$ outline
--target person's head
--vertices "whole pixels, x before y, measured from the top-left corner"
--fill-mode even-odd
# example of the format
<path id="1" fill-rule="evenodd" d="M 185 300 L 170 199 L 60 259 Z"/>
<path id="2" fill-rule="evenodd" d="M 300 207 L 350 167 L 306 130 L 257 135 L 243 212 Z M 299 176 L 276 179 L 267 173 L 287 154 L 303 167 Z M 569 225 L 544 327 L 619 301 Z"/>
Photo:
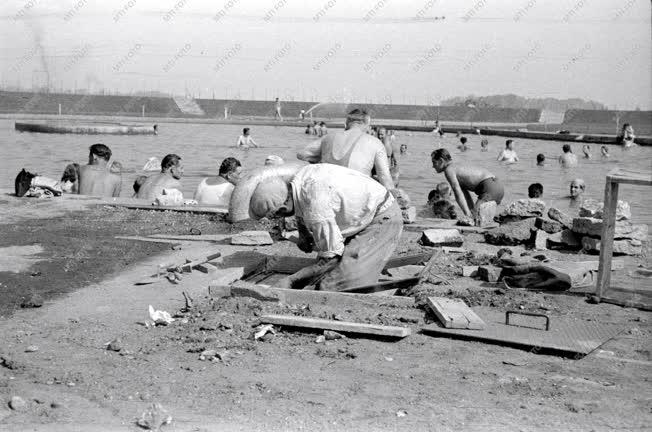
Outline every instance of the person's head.
<path id="1" fill-rule="evenodd" d="M 570 184 L 570 195 L 572 198 L 576 198 L 580 196 L 585 190 L 585 183 L 583 179 L 579 178 L 572 180 Z"/>
<path id="2" fill-rule="evenodd" d="M 280 177 L 273 177 L 260 182 L 253 192 L 250 202 L 250 214 L 258 220 L 264 217 L 271 218 L 290 216 L 294 213 L 294 204 L 292 194 L 288 183 Z"/>
<path id="3" fill-rule="evenodd" d="M 320 124 L 321 127 L 325 127 L 326 125 L 324 121 L 321 121 Z"/>
<path id="4" fill-rule="evenodd" d="M 275 101 L 278 102 L 279 100 L 278 96 L 277 98 L 276 96 Z"/>
<path id="5" fill-rule="evenodd" d="M 78 163 L 74 163 L 67 165 L 62 176 L 61 181 L 62 182 L 64 182 L 69 181 L 73 183 L 77 180 L 79 176 L 80 166 Z"/>
<path id="6" fill-rule="evenodd" d="M 377 130 L 377 136 L 379 139 L 383 139 L 386 135 L 386 128 L 384 127 L 379 127 Z"/>
<path id="7" fill-rule="evenodd" d="M 482 139 L 481 142 L 481 147 L 484 148 L 488 147 L 488 145 L 489 143 L 487 139 Z"/>
<path id="8" fill-rule="evenodd" d="M 141 187 L 145 182 L 147 180 L 147 176 L 141 175 L 142 176 L 138 176 L 134 182 L 133 187 L 134 192 L 137 193 L 138 193 Z"/>
<path id="9" fill-rule="evenodd" d="M 513 140 L 509 139 L 505 141 L 505 148 L 509 150 L 513 150 Z"/>
<path id="10" fill-rule="evenodd" d="M 370 124 L 371 120 L 370 116 L 366 110 L 360 108 L 356 108 L 351 111 L 347 114 L 346 123 L 346 129 L 350 129 L 349 128 L 355 125 L 355 126 L 367 128 Z"/>
<path id="11" fill-rule="evenodd" d="M 461 137 L 460 140 L 461 144 L 465 145 L 467 142 L 467 138 L 465 137 Z"/>
<path id="12" fill-rule="evenodd" d="M 449 152 L 445 148 L 441 148 L 436 150 L 431 153 L 431 159 L 433 167 L 438 173 L 442 172 L 452 161 L 452 158 Z"/>
<path id="13" fill-rule="evenodd" d="M 608 148 L 604 145 L 602 146 L 601 147 L 601 153 L 604 154 L 608 154 Z"/>
<path id="14" fill-rule="evenodd" d="M 266 159 L 264 163 L 265 166 L 276 165 L 280 165 L 284 163 L 284 160 L 280 157 L 276 155 L 269 155 Z"/>
<path id="15" fill-rule="evenodd" d="M 531 198 L 540 198 L 543 194 L 543 185 L 539 183 L 534 183 L 529 185 L 528 190 L 528 197 Z"/>
<path id="16" fill-rule="evenodd" d="M 541 153 L 540 153 L 536 155 L 537 165 L 543 165 L 545 162 L 545 155 Z"/>
<path id="17" fill-rule="evenodd" d="M 235 185 L 239 180 L 241 176 L 242 170 L 241 162 L 237 159 L 232 157 L 226 157 L 222 162 L 219 169 L 219 176 L 222 177 L 229 182 Z"/>
<path id="18" fill-rule="evenodd" d="M 250 132 L 250 128 L 243 128 L 243 132 L 242 130 L 244 136 L 248 136 Z"/>
<path id="19" fill-rule="evenodd" d="M 633 127 L 628 123 L 624 123 L 622 129 L 623 133 L 628 132 L 628 133 L 632 133 L 633 131 Z"/>
<path id="20" fill-rule="evenodd" d="M 564 144 L 562 148 L 564 153 L 572 153 L 572 150 L 570 144 Z"/>
<path id="21" fill-rule="evenodd" d="M 89 152 L 89 164 L 93 164 L 100 160 L 107 162 L 111 159 L 112 153 L 108 146 L 100 143 L 90 145 Z"/>
<path id="22" fill-rule="evenodd" d="M 400 153 L 406 153 L 408 148 L 406 144 L 401 144 L 400 147 Z"/>
<path id="23" fill-rule="evenodd" d="M 171 173 L 172 177 L 178 180 L 182 177 L 183 173 L 183 165 L 181 161 L 181 157 L 175 154 L 167 154 L 163 159 L 161 163 L 161 172 L 166 173 Z"/>

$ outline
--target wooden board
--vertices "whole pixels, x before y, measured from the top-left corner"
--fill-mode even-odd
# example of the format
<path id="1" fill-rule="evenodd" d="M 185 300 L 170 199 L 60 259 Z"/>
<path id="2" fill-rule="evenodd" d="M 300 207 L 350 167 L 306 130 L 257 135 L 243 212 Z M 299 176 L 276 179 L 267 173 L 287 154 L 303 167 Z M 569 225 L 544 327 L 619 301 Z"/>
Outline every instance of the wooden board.
<path id="1" fill-rule="evenodd" d="M 373 284 L 364 285 L 355 287 L 351 287 L 340 290 L 340 292 L 357 293 L 374 293 L 389 290 L 407 288 L 416 285 L 420 281 L 419 277 L 413 277 L 407 278 L 394 280 L 385 282 L 380 282 Z"/>
<path id="2" fill-rule="evenodd" d="M 183 241 L 195 241 L 218 242 L 223 241 L 231 237 L 231 234 L 212 234 L 190 235 L 184 235 L 162 234 L 155 234 L 147 236 L 148 238 L 157 239 L 165 239 Z"/>
<path id="3" fill-rule="evenodd" d="M 635 170 L 621 168 L 617 168 L 607 173 L 607 180 L 613 183 L 633 184 L 642 185 L 652 185 L 652 175 L 648 170 L 647 172 Z"/>
<path id="4" fill-rule="evenodd" d="M 180 241 L 160 238 L 154 238 L 135 236 L 115 236 L 116 239 L 130 240 L 139 241 L 159 243 L 164 243 L 176 245 L 180 244 Z"/>
<path id="5" fill-rule="evenodd" d="M 221 207 L 197 206 L 160 206 L 144 204 L 135 204 L 113 203 L 103 203 L 102 205 L 138 210 L 168 211 L 181 212 L 197 214 L 211 214 L 228 215 L 228 209 Z"/>
<path id="6" fill-rule="evenodd" d="M 426 300 L 428 305 L 446 328 L 453 328 L 483 330 L 486 326 L 485 324 L 463 301 L 440 297 L 428 297 Z"/>
<path id="7" fill-rule="evenodd" d="M 231 285 L 227 285 L 232 281 L 222 280 L 213 280 L 209 286 L 209 295 L 213 297 L 249 297 L 264 301 L 270 301 L 291 304 L 305 304 L 322 305 L 343 308 L 352 308 L 369 306 L 373 307 L 387 305 L 410 308 L 414 307 L 415 299 L 411 297 L 391 296 L 375 296 L 364 294 L 347 293 L 328 291 L 297 290 L 282 288 L 261 286 L 241 281 L 237 281 Z"/>
<path id="8" fill-rule="evenodd" d="M 363 335 L 369 335 L 400 338 L 408 336 L 411 332 L 410 328 L 403 327 L 368 324 L 313 318 L 283 315 L 265 315 L 261 317 L 261 322 L 277 325 L 293 327 L 316 329 L 330 330 Z"/>

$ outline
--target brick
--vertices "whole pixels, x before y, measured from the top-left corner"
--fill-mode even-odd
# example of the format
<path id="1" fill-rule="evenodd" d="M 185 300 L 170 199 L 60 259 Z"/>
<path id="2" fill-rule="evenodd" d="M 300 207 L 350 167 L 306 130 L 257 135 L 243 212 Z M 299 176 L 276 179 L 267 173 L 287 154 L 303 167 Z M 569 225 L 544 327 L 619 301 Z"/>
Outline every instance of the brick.
<path id="1" fill-rule="evenodd" d="M 425 246 L 462 246 L 464 240 L 458 229 L 430 229 L 423 231 L 420 241 L 420 243 Z"/>
<path id="2" fill-rule="evenodd" d="M 489 282 L 496 282 L 501 278 L 502 268 L 494 266 L 486 266 L 480 266 L 477 271 L 477 275 L 481 280 Z"/>

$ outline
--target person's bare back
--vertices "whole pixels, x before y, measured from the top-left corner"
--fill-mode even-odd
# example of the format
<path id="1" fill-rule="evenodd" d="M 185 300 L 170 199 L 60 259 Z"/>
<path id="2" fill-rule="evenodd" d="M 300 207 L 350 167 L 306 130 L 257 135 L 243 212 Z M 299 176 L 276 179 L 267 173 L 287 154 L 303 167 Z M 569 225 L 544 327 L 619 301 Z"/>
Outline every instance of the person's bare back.
<path id="1" fill-rule="evenodd" d="M 110 172 L 105 166 L 87 165 L 80 167 L 78 194 L 108 197 L 119 197 L 122 183 L 121 175 Z"/>
<path id="2" fill-rule="evenodd" d="M 483 168 L 474 166 L 451 164 L 446 170 L 446 176 L 449 177 L 449 172 L 455 174 L 460 185 L 464 189 L 470 191 L 474 191 L 481 182 L 494 176 L 491 172 Z"/>
<path id="3" fill-rule="evenodd" d="M 140 199 L 153 200 L 161 193 L 163 189 L 181 189 L 181 182 L 173 177 L 168 173 L 159 173 L 148 177 L 142 185 L 141 185 L 139 190 L 135 197 Z"/>

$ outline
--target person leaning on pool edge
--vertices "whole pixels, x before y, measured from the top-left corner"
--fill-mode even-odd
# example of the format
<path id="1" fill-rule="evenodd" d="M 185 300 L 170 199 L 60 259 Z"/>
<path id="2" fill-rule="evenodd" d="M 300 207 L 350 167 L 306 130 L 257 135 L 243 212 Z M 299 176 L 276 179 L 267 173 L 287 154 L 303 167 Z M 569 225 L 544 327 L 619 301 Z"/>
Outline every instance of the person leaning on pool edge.
<path id="1" fill-rule="evenodd" d="M 473 217 L 473 209 L 484 202 L 494 201 L 498 204 L 500 204 L 504 195 L 504 188 L 501 182 L 489 171 L 483 168 L 473 166 L 464 164 L 458 165 L 454 163 L 450 154 L 446 149 L 437 149 L 431 153 L 432 164 L 437 173 L 443 172 L 452 190 L 456 200 L 464 215 L 468 217 Z M 470 192 L 474 192 L 479 198 L 474 205 Z"/>

